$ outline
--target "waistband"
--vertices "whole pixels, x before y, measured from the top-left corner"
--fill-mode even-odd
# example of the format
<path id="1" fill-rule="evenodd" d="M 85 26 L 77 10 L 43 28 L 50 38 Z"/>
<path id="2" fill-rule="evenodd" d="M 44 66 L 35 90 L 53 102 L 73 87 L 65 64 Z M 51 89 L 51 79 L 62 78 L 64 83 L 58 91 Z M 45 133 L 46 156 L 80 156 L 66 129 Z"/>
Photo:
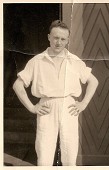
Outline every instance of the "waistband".
<path id="1" fill-rule="evenodd" d="M 66 95 L 68 96 L 56 97 L 48 97 L 44 96 L 46 97 L 41 97 L 41 99 L 60 99 L 69 98 L 73 98 L 75 101 L 79 98 L 71 95 Z"/>
<path id="2" fill-rule="evenodd" d="M 74 97 L 70 95 L 63 97 L 42 97 L 40 100 L 40 102 L 44 102 L 55 101 L 63 101 L 61 102 L 65 101 L 68 101 L 73 100 L 75 102 L 77 99 Z"/>

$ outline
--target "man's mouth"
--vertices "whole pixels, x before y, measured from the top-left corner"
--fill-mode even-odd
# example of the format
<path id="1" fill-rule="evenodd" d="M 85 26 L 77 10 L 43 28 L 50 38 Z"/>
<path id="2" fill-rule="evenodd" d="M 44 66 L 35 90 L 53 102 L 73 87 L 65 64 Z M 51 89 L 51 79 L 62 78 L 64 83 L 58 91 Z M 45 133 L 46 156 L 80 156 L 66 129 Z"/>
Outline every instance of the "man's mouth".
<path id="1" fill-rule="evenodd" d="M 54 46 L 57 48 L 61 48 L 61 46 Z"/>

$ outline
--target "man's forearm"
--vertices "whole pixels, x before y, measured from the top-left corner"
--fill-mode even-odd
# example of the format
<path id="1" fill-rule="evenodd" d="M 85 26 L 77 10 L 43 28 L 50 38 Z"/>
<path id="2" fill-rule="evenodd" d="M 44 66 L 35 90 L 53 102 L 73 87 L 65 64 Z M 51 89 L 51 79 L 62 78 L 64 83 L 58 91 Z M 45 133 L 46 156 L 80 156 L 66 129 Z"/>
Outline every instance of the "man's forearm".
<path id="1" fill-rule="evenodd" d="M 82 101 L 87 107 L 88 104 L 92 98 L 95 92 L 98 85 L 98 81 L 91 73 L 91 75 L 88 81 L 87 80 L 87 84 L 88 82 L 85 95 Z"/>
<path id="2" fill-rule="evenodd" d="M 24 87 L 23 81 L 19 79 L 17 79 L 14 84 L 13 87 L 14 90 L 16 94 L 21 102 L 30 112 L 34 113 L 34 106 L 29 99 L 27 95 L 26 91 Z"/>

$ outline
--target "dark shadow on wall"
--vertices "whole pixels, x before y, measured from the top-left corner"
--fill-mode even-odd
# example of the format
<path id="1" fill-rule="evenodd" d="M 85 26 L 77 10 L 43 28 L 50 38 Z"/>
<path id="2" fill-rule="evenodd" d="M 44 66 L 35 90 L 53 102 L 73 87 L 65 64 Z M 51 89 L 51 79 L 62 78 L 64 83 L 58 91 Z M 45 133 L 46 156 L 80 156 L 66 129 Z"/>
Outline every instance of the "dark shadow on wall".
<path id="1" fill-rule="evenodd" d="M 59 19 L 61 15 L 61 4 L 57 3 L 58 4 L 39 4 L 41 3 L 35 4 L 19 4 L 16 3 L 12 4 L 3 4 L 4 16 L 4 153 L 14 156 L 20 159 L 28 162 L 34 165 L 37 165 L 37 156 L 35 152 L 34 146 L 36 127 L 36 117 L 28 112 L 20 102 L 14 92 L 12 86 L 17 77 L 17 73 L 23 69 L 28 60 L 36 54 L 41 52 L 47 48 L 49 44 L 47 39 L 47 35 L 49 32 L 48 28 L 51 22 L 56 19 Z M 32 96 L 30 87 L 26 89 L 31 101 L 35 104 L 40 100 Z M 57 165 L 58 153 L 58 143 L 54 161 L 54 165 Z M 4 160 L 4 165 L 7 166 L 13 165 Z"/>
<path id="2" fill-rule="evenodd" d="M 23 53 L 36 54 L 40 52 L 41 52 L 47 48 L 49 44 L 48 42 L 47 35 L 49 32 L 49 26 L 53 20 L 58 19 L 61 17 L 61 4 L 48 4 L 50 3 L 44 4 L 39 4 L 41 3 L 35 4 L 20 4 L 14 3 L 16 4 L 4 4 L 4 38 L 5 50 L 12 50 L 19 51 Z"/>

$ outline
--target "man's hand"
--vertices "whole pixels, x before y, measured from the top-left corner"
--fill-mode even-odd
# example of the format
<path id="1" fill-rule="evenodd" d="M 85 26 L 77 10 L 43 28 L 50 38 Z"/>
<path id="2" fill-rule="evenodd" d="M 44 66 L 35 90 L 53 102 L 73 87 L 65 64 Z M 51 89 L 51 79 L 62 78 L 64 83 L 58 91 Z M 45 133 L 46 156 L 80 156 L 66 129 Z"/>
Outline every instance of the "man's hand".
<path id="1" fill-rule="evenodd" d="M 68 108 L 69 108 L 69 113 L 72 115 L 76 116 L 80 114 L 84 109 L 85 111 L 85 109 L 92 98 L 98 85 L 98 81 L 95 76 L 91 73 L 87 81 L 87 84 L 86 93 L 82 101 L 80 102 L 76 101 L 75 104 L 71 104 Z"/>
<path id="2" fill-rule="evenodd" d="M 70 104 L 72 105 L 68 106 L 69 112 L 71 115 L 78 116 L 84 109 L 85 111 L 85 109 L 87 105 L 86 103 L 82 102 L 80 102 L 76 101 L 75 104 Z"/>
<path id="3" fill-rule="evenodd" d="M 33 113 L 41 115 L 41 116 L 46 115 L 50 113 L 50 108 L 44 105 L 42 105 L 38 103 L 34 106 L 33 110 L 34 109 Z"/>

